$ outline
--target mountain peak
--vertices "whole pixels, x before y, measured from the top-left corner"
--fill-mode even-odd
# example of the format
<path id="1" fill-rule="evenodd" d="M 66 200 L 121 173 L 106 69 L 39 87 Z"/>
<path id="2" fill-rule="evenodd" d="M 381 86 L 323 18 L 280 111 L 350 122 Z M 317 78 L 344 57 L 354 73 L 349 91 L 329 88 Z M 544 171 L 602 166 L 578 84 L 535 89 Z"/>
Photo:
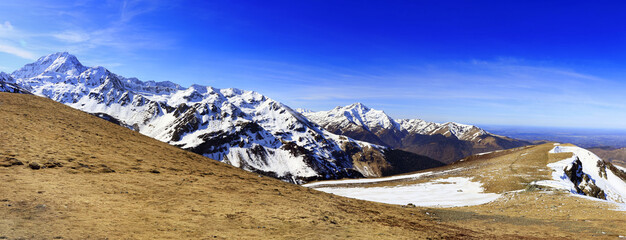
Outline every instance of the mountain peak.
<path id="1" fill-rule="evenodd" d="M 58 66 L 65 65 L 78 66 L 76 65 L 82 66 L 82 65 L 76 56 L 72 55 L 67 52 L 58 52 L 39 58 L 35 63 L 35 64 L 40 65 L 47 65 L 51 66 L 53 65 Z"/>
<path id="2" fill-rule="evenodd" d="M 69 74 L 78 74 L 86 69 L 75 56 L 66 52 L 57 52 L 40 58 L 36 61 L 32 63 L 26 65 L 12 74 L 16 78 L 28 78 L 40 75 L 41 74 L 49 72 Z"/>
<path id="3" fill-rule="evenodd" d="M 354 103 L 346 107 L 346 108 L 351 109 L 361 109 L 366 111 L 371 109 L 370 108 L 359 102 L 355 102 L 357 103 Z"/>
<path id="4" fill-rule="evenodd" d="M 308 109 L 302 108 L 295 108 L 294 110 L 297 112 L 301 114 L 312 113 L 313 113 L 313 111 Z"/>

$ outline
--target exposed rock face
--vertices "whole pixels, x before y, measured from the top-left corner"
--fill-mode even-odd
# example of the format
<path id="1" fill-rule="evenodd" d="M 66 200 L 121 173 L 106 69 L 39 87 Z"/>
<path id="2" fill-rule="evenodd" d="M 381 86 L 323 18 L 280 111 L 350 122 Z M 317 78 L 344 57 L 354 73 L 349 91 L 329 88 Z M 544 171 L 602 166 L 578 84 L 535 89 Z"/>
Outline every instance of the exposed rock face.
<path id="1" fill-rule="evenodd" d="M 11 78 L 16 85 L 37 95 L 49 98 L 160 140 L 237 167 L 297 183 L 315 179 L 332 179 L 348 177 L 381 176 L 390 172 L 407 172 L 421 170 L 420 166 L 441 165 L 436 160 L 415 155 L 416 164 L 401 165 L 407 168 L 397 169 L 393 164 L 395 155 L 385 154 L 389 148 L 333 134 L 321 128 L 290 108 L 256 92 L 236 89 L 220 89 L 197 85 L 185 88 L 170 82 L 143 82 L 136 79 L 119 76 L 102 67 L 84 67 L 72 54 L 58 53 L 43 57 L 14 72 Z"/>
<path id="2" fill-rule="evenodd" d="M 325 129 L 336 134 L 344 135 L 359 140 L 403 150 L 430 157 L 446 163 L 450 163 L 468 156 L 479 153 L 519 147 L 531 144 L 531 143 L 489 133 L 482 129 L 475 126 L 450 122 L 442 124 L 424 121 L 419 119 L 400 119 L 394 120 L 382 111 L 369 108 L 360 103 L 356 103 L 345 107 L 337 107 L 329 111 L 312 112 L 301 109 L 302 114 Z"/>
<path id="3" fill-rule="evenodd" d="M 578 193 L 597 198 L 606 200 L 606 195 L 602 189 L 597 186 L 591 177 L 587 174 L 583 172 L 583 166 L 580 160 L 576 157 L 575 161 L 566 167 L 565 167 L 564 171 L 566 175 L 574 185 Z"/>

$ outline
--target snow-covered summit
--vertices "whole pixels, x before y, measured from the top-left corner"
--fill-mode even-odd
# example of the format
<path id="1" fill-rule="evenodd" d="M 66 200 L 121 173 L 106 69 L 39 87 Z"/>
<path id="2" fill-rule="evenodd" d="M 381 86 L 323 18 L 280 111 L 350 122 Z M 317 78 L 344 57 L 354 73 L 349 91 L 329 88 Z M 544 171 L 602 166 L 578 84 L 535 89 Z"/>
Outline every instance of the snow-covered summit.
<path id="1" fill-rule="evenodd" d="M 327 126 L 332 125 L 339 128 L 354 127 L 362 127 L 370 131 L 375 131 L 379 129 L 385 129 L 398 128 L 401 126 L 387 115 L 384 111 L 372 109 L 361 103 L 356 103 L 343 107 L 339 106 L 329 111 L 312 112 L 304 113 L 308 118 L 322 126 Z"/>
<path id="2" fill-rule="evenodd" d="M 402 127 L 402 129 L 410 133 L 420 134 L 427 135 L 431 135 L 440 134 L 446 136 L 453 136 L 460 140 L 473 141 L 477 139 L 482 136 L 489 135 L 493 135 L 478 127 L 473 125 L 463 124 L 452 122 L 440 123 L 430 122 L 419 119 L 398 119 L 398 121 Z"/>
<path id="3" fill-rule="evenodd" d="M 42 74 L 49 73 L 72 75 L 79 74 L 86 70 L 86 67 L 82 65 L 76 57 L 66 52 L 60 52 L 52 54 L 40 58 L 36 61 L 32 63 L 28 64 L 16 71 L 11 74 L 16 78 L 29 78 L 37 76 Z"/>
<path id="4" fill-rule="evenodd" d="M 362 127 L 369 131 L 373 131 L 388 130 L 402 132 L 428 135 L 441 134 L 447 136 L 454 136 L 461 140 L 472 140 L 476 138 L 489 133 L 482 129 L 473 125 L 461 124 L 453 122 L 441 123 L 429 122 L 419 119 L 393 119 L 383 111 L 370 108 L 361 103 L 356 103 L 343 107 L 339 106 L 329 111 L 311 112 L 304 112 L 303 114 L 313 121 L 322 126 L 335 128 L 358 127 Z"/>
<path id="5" fill-rule="evenodd" d="M 476 126 L 452 122 L 442 123 L 429 122 L 419 119 L 393 119 L 383 111 L 370 108 L 361 103 L 355 103 L 344 107 L 337 107 L 329 111 L 311 112 L 303 112 L 302 114 L 325 129 L 334 133 L 345 135 L 360 140 L 410 151 L 419 154 L 428 156 L 444 162 L 449 163 L 470 155 L 485 152 L 523 146 L 529 143 L 492 134 Z"/>

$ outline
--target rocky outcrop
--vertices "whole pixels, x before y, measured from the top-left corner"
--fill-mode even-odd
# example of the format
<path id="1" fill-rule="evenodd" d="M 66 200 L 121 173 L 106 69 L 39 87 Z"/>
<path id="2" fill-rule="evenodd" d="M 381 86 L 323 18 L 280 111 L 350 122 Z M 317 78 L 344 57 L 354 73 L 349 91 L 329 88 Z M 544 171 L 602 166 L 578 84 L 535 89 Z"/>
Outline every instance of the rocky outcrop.
<path id="1" fill-rule="evenodd" d="M 576 158 L 572 163 L 565 167 L 564 171 L 566 175 L 574 185 L 577 193 L 601 199 L 606 200 L 606 194 L 601 188 L 596 185 L 594 180 L 588 174 L 584 173 L 583 169 L 583 165 L 577 156 Z M 598 161 L 599 165 L 603 161 Z M 603 172 L 600 172 L 601 177 Z M 605 169 L 604 167 L 599 169 Z M 606 176 L 606 173 L 603 175 Z"/>

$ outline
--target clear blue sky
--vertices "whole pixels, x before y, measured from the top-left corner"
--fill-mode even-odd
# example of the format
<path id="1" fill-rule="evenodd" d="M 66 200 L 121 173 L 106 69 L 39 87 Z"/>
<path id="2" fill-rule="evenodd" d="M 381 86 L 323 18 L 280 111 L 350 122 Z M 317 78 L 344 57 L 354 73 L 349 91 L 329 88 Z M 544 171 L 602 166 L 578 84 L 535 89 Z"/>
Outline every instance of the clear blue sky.
<path id="1" fill-rule="evenodd" d="M 25 1 L 3 0 L 0 4 L 0 71 L 10 72 L 40 56 L 60 51 L 73 52 L 86 66 L 102 65 L 121 75 L 145 80 L 172 81 L 187 87 L 193 83 L 223 88 L 233 87 L 257 91 L 290 106 L 324 110 L 358 101 L 398 118 L 420 118 L 437 122 L 452 121 L 467 123 L 542 126 L 626 128 L 626 2 L 578 1 L 368 1 L 177 1 Z"/>

